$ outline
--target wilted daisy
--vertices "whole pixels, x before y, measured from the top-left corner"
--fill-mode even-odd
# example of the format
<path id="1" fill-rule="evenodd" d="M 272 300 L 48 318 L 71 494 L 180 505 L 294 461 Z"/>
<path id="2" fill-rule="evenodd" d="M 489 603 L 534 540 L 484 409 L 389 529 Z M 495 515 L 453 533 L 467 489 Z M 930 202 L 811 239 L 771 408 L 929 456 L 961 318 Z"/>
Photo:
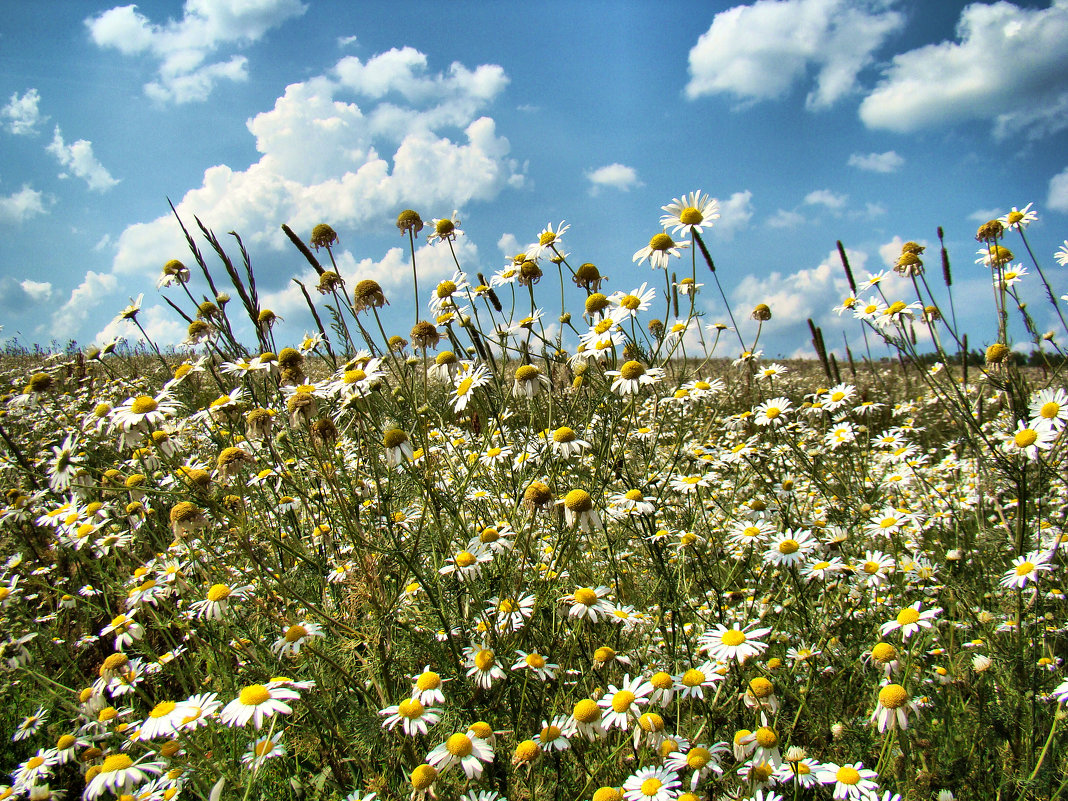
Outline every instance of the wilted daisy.
<path id="1" fill-rule="evenodd" d="M 543 390 L 551 386 L 548 377 L 541 373 L 538 367 L 530 364 L 526 364 L 517 368 L 514 374 L 512 393 L 514 397 L 534 398 Z"/>
<path id="2" fill-rule="evenodd" d="M 472 550 L 461 550 L 448 559 L 438 572 L 442 575 L 456 574 L 457 578 L 464 580 L 474 580 L 479 574 L 483 566 L 493 560 L 493 554 L 490 549 L 483 547 L 477 547 Z"/>
<path id="3" fill-rule="evenodd" d="M 427 756 L 427 762 L 442 773 L 456 765 L 460 766 L 468 779 L 476 779 L 481 776 L 484 764 L 494 760 L 494 755 L 490 745 L 483 739 L 463 733 L 455 733 L 444 742 L 435 747 Z"/>
<path id="4" fill-rule="evenodd" d="M 285 686 L 274 686 L 255 684 L 243 688 L 238 697 L 226 705 L 220 715 L 220 722 L 229 726 L 245 726 L 251 721 L 256 729 L 260 729 L 265 721 L 279 714 L 290 714 L 293 710 L 285 701 L 299 699 L 299 693 Z"/>
<path id="5" fill-rule="evenodd" d="M 578 525 L 584 531 L 602 530 L 603 526 L 588 492 L 580 489 L 570 491 L 559 503 L 563 504 L 565 521 L 568 526 Z"/>
<path id="6" fill-rule="evenodd" d="M 606 731 L 603 725 L 601 708 L 596 701 L 588 698 L 579 701 L 574 705 L 572 713 L 568 721 L 567 732 L 571 734 L 579 734 L 592 742 L 597 739 L 606 735 Z"/>
<path id="7" fill-rule="evenodd" d="M 563 426 L 553 431 L 551 437 L 549 445 L 553 453 L 565 459 L 580 455 L 592 446 L 589 442 L 580 438 L 573 429 L 567 426 Z"/>
<path id="8" fill-rule="evenodd" d="M 1029 582 L 1037 582 L 1039 572 L 1053 570 L 1053 565 L 1049 563 L 1052 552 L 1033 551 L 1023 556 L 1016 557 L 1013 562 L 1013 567 L 1006 571 L 1000 582 L 1002 586 L 1012 588 L 1023 588 Z"/>
<path id="9" fill-rule="evenodd" d="M 379 711 L 379 715 L 384 716 L 383 727 L 391 730 L 400 722 L 406 736 L 412 736 L 425 734 L 430 726 L 436 724 L 440 718 L 440 714 L 438 710 L 426 707 L 418 697 L 411 697 Z"/>

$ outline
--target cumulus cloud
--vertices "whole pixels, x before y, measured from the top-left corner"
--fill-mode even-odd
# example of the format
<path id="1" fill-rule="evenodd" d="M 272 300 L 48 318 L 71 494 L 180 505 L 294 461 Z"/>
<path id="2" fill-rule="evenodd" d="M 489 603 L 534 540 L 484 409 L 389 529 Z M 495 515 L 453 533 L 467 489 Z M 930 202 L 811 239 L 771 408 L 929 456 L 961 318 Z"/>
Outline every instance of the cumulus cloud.
<path id="1" fill-rule="evenodd" d="M 29 280 L 18 280 L 9 276 L 5 276 L 0 279 L 0 307 L 11 314 L 18 314 L 40 303 L 48 301 L 52 295 L 52 285 L 47 282 L 40 282 Z"/>
<path id="2" fill-rule="evenodd" d="M 1050 180 L 1048 196 L 1046 206 L 1052 210 L 1068 213 L 1068 167 L 1063 171 L 1055 176 Z"/>
<path id="3" fill-rule="evenodd" d="M 86 181 L 91 190 L 103 192 L 111 188 L 118 183 L 94 155 L 91 142 L 87 140 L 78 140 L 70 144 L 65 142 L 58 125 L 54 132 L 53 140 L 46 148 L 69 173 L 61 173 L 59 177 L 64 178 L 71 174 Z"/>
<path id="4" fill-rule="evenodd" d="M 960 12 L 955 41 L 945 41 L 895 55 L 882 80 L 860 105 L 860 117 L 867 126 L 905 133 L 940 125 L 979 120 L 992 122 L 994 135 L 1001 138 L 1021 133 L 1035 139 L 1068 127 L 1068 22 L 1068 0 L 1056 0 L 1046 9 L 1021 8 L 1009 2 L 971 3 Z"/>
<path id="5" fill-rule="evenodd" d="M 248 78 L 247 58 L 236 55 L 214 61 L 207 60 L 221 49 L 239 47 L 259 40 L 270 30 L 305 12 L 307 7 L 298 0 L 185 0 L 180 19 L 172 19 L 160 24 L 154 23 L 138 11 L 135 5 L 117 6 L 85 20 L 91 38 L 97 46 L 114 48 L 125 56 L 146 55 L 158 63 L 156 78 L 143 86 L 147 95 L 160 102 L 186 103 L 206 99 L 219 81 L 242 81 Z"/>
<path id="6" fill-rule="evenodd" d="M 840 210 L 844 208 L 848 200 L 848 195 L 835 193 L 827 189 L 821 189 L 812 191 L 806 195 L 803 202 L 807 205 L 820 205 L 831 210 Z"/>
<path id="7" fill-rule="evenodd" d="M 852 166 L 865 171 L 880 173 L 891 173 L 900 169 L 905 163 L 905 159 L 894 151 L 890 150 L 882 153 L 873 153 L 865 154 L 855 153 L 851 154 L 848 160 L 848 166 Z"/>
<path id="8" fill-rule="evenodd" d="M 856 2 L 852 0 L 760 0 L 750 5 L 740 5 L 717 14 L 688 55 L 690 79 L 685 90 L 690 99 L 724 92 L 749 102 L 781 98 L 815 72 L 815 83 L 806 96 L 807 109 L 824 109 L 857 90 L 857 73 L 872 63 L 874 54 L 889 36 L 903 27 L 904 17 L 879 0 Z"/>
<path id="9" fill-rule="evenodd" d="M 28 185 L 24 185 L 19 191 L 7 196 L 0 196 L 0 223 L 20 223 L 35 216 L 46 213 L 43 193 L 33 189 Z"/>
<path id="10" fill-rule="evenodd" d="M 16 93 L 12 94 L 9 103 L 0 110 L 0 115 L 8 132 L 17 135 L 29 135 L 37 132 L 37 126 L 47 119 L 40 114 L 39 107 L 40 97 L 36 88 L 30 88 L 21 96 Z"/>
<path id="11" fill-rule="evenodd" d="M 89 318 L 91 313 L 101 300 L 109 298 L 115 300 L 118 287 L 118 278 L 111 274 L 88 271 L 80 285 L 72 291 L 70 297 L 53 315 L 48 333 L 53 337 L 63 340 L 77 336 L 82 326 Z M 125 304 L 118 304 L 113 313 L 121 311 Z"/>
<path id="12" fill-rule="evenodd" d="M 585 176 L 591 185 L 589 191 L 591 195 L 597 195 L 603 188 L 610 188 L 625 192 L 634 187 L 638 187 L 642 185 L 634 168 L 618 163 L 613 163 L 602 167 L 586 171 Z"/>
<path id="13" fill-rule="evenodd" d="M 510 259 L 515 255 L 522 252 L 523 248 L 516 236 L 510 232 L 502 234 L 497 243 L 497 247 L 506 259 Z"/>
<path id="14" fill-rule="evenodd" d="M 153 342 L 159 345 L 163 345 L 179 343 L 186 337 L 187 329 L 183 321 L 179 319 L 171 308 L 162 303 L 149 306 L 143 306 L 137 317 L 138 321 Z M 99 346 L 122 339 L 131 342 L 146 342 L 145 335 L 129 320 L 113 319 L 92 337 L 92 342 Z M 125 304 L 121 304 L 115 309 L 116 315 Z"/>
<path id="15" fill-rule="evenodd" d="M 781 209 L 778 209 L 775 214 L 768 219 L 766 224 L 770 227 L 775 228 L 792 228 L 800 226 L 806 219 L 804 215 L 799 212 Z"/>
<path id="16" fill-rule="evenodd" d="M 753 216 L 752 194 L 750 190 L 733 193 L 728 199 L 719 201 L 720 216 L 711 230 L 714 234 L 725 240 L 731 240 L 736 232 L 747 228 Z"/>

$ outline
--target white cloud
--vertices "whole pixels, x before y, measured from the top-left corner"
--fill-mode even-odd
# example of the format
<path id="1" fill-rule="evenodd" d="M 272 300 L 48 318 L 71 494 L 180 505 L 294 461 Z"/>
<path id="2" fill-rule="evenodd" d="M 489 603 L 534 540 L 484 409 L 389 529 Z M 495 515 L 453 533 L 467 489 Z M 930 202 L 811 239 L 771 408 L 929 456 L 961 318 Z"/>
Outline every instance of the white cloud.
<path id="1" fill-rule="evenodd" d="M 1049 186 L 1049 191 L 1046 206 L 1053 210 L 1068 213 L 1068 168 L 1065 168 L 1062 172 L 1053 177 L 1050 181 Z"/>
<path id="2" fill-rule="evenodd" d="M 591 184 L 590 195 L 597 195 L 604 188 L 610 188 L 625 192 L 634 187 L 638 187 L 642 185 L 634 168 L 618 163 L 613 163 L 602 167 L 585 171 L 585 176 Z"/>
<path id="3" fill-rule="evenodd" d="M 50 328 L 48 332 L 52 337 L 63 340 L 77 336 L 81 327 L 89 318 L 90 314 L 100 301 L 109 298 L 117 303 L 116 294 L 118 287 L 118 279 L 114 275 L 89 271 L 80 285 L 73 290 L 68 300 L 53 315 Z M 113 311 L 116 315 L 126 305 L 117 304 Z"/>
<path id="4" fill-rule="evenodd" d="M 0 116 L 4 119 L 8 131 L 13 134 L 20 135 L 29 135 L 37 132 L 37 126 L 47 118 L 41 116 L 38 106 L 40 100 L 40 96 L 35 88 L 30 88 L 21 97 L 16 93 L 12 94 L 10 101 L 0 112 Z"/>
<path id="5" fill-rule="evenodd" d="M 804 322 L 810 317 L 818 321 L 828 315 L 836 304 L 850 292 L 838 251 L 834 249 L 817 267 L 800 269 L 792 273 L 784 274 L 776 271 L 765 277 L 746 276 L 732 293 L 737 309 L 747 310 L 759 303 L 766 303 L 771 309 L 777 332 L 782 333 L 782 328 Z M 855 276 L 862 271 L 867 259 L 866 252 L 846 249 Z"/>
<path id="6" fill-rule="evenodd" d="M 504 233 L 497 242 L 497 246 L 506 259 L 510 259 L 515 255 L 522 252 L 523 248 L 514 234 L 510 233 Z"/>
<path id="7" fill-rule="evenodd" d="M 23 290 L 33 301 L 37 303 L 49 300 L 51 297 L 53 288 L 51 282 L 40 282 L 27 279 L 20 282 L 20 285 Z"/>
<path id="8" fill-rule="evenodd" d="M 737 6 L 715 15 L 713 22 L 689 53 L 690 80 L 685 91 L 690 99 L 726 92 L 748 102 L 781 98 L 815 70 L 815 86 L 807 93 L 806 108 L 825 109 L 857 89 L 857 74 L 872 62 L 874 53 L 890 35 L 901 28 L 905 19 L 900 13 L 886 9 L 887 3 L 874 0 L 859 3 L 853 0 L 759 0 L 753 4 Z"/>
<path id="9" fill-rule="evenodd" d="M 160 303 L 151 306 L 143 307 L 138 315 L 138 321 L 155 344 L 162 346 L 177 344 L 184 340 L 187 334 L 186 325 L 169 306 Z M 107 325 L 93 336 L 92 341 L 99 346 L 122 339 L 132 342 L 145 342 L 145 337 L 137 327 L 129 321 L 112 319 Z M 115 310 L 117 314 L 126 304 L 122 304 Z"/>
<path id="10" fill-rule="evenodd" d="M 831 210 L 839 210 L 845 207 L 848 200 L 848 195 L 844 194 L 837 194 L 827 189 L 821 189 L 812 191 L 806 195 L 803 202 L 808 205 L 821 205 Z"/>
<path id="11" fill-rule="evenodd" d="M 988 209 L 979 209 L 969 215 L 968 214 L 968 219 L 981 223 L 983 223 L 1001 216 L 1002 212 L 998 209 L 986 208 Z"/>
<path id="12" fill-rule="evenodd" d="M 154 24 L 133 5 L 115 7 L 85 20 L 92 40 L 100 47 L 111 47 L 128 56 L 146 54 L 158 62 L 156 79 L 145 84 L 145 93 L 157 101 L 181 103 L 205 100 L 220 80 L 239 81 L 248 79 L 247 60 L 241 55 L 205 63 L 212 54 L 225 47 L 237 47 L 259 40 L 271 29 L 305 12 L 307 7 L 298 0 L 185 0 L 181 19 L 171 19 L 162 24 Z"/>
<path id="13" fill-rule="evenodd" d="M 791 211 L 782 209 L 778 209 L 775 214 L 768 219 L 766 224 L 770 227 L 775 228 L 791 228 L 800 226 L 806 219 L 804 215 L 795 211 Z"/>
<path id="14" fill-rule="evenodd" d="M 751 201 L 753 193 L 749 190 L 733 193 L 728 199 L 719 203 L 720 211 L 720 216 L 713 227 L 712 232 L 725 240 L 731 240 L 736 232 L 747 228 L 754 212 Z"/>
<path id="15" fill-rule="evenodd" d="M 1048 9 L 1025 9 L 1007 2 L 969 4 L 962 10 L 956 30 L 956 40 L 927 45 L 895 56 L 880 83 L 860 104 L 860 117 L 867 126 L 906 133 L 933 126 L 977 120 L 990 120 L 997 138 L 1024 133 L 1030 138 L 1038 138 L 1068 127 L 1068 85 L 1063 77 L 1068 73 L 1068 0 L 1055 0 Z"/>
<path id="16" fill-rule="evenodd" d="M 91 190 L 104 192 L 117 184 L 118 180 L 112 177 L 108 170 L 100 163 L 93 153 L 91 141 L 79 140 L 69 145 L 65 143 L 58 125 L 55 129 L 52 143 L 45 149 L 76 177 L 83 179 Z M 63 172 L 59 177 L 68 177 Z"/>
<path id="17" fill-rule="evenodd" d="M 46 212 L 43 193 L 33 189 L 28 185 L 24 185 L 21 190 L 10 195 L 0 197 L 0 223 L 20 223 L 25 220 Z"/>
<path id="18" fill-rule="evenodd" d="M 894 151 L 890 150 L 882 153 L 873 153 L 865 154 L 855 153 L 851 154 L 848 160 L 848 166 L 853 166 L 862 170 L 880 173 L 891 173 L 900 169 L 905 163 L 905 159 Z"/>
<path id="19" fill-rule="evenodd" d="M 358 43 L 358 37 L 355 35 L 350 35 L 346 36 L 338 36 L 337 41 L 339 48 L 344 48 Z"/>

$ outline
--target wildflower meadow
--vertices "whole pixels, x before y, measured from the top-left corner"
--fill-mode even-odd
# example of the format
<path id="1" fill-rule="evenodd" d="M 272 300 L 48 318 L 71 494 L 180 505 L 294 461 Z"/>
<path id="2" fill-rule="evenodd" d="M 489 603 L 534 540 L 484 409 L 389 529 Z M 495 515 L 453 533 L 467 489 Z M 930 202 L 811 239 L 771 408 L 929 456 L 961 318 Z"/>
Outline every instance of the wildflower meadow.
<path id="1" fill-rule="evenodd" d="M 1033 254 L 1027 239 L 1031 205 L 979 227 L 976 253 L 956 254 L 906 241 L 893 271 L 856 276 L 838 243 L 851 297 L 826 299 L 854 327 L 844 347 L 831 347 L 810 319 L 814 360 L 766 360 L 759 337 L 776 324 L 774 305 L 733 309 L 704 235 L 720 215 L 715 199 L 696 191 L 666 204 L 633 261 L 648 280 L 612 286 L 597 266 L 567 252 L 569 224 L 552 224 L 493 275 L 470 271 L 455 255 L 461 220 L 402 211 L 396 226 L 413 259 L 422 240 L 453 253 L 455 275 L 429 287 L 414 267 L 409 295 L 388 297 L 378 282 L 340 270 L 333 256 L 340 234 L 327 224 L 286 234 L 319 281 L 298 284 L 316 327 L 298 332 L 260 302 L 253 258 L 237 234 L 219 237 L 201 220 L 178 220 L 190 248 L 160 267 L 159 291 L 188 328 L 182 347 L 158 347 L 141 326 L 139 299 L 117 313 L 142 345 L 0 355 L 3 503 L 0 509 L 0 799 L 225 799 L 663 801 L 706 799 L 1054 799 L 1068 796 L 1067 465 L 1066 297 L 1055 293 L 1068 253 Z M 990 274 L 988 328 L 969 333 L 956 327 L 953 271 Z M 1040 332 L 1035 309 L 1052 307 L 1060 328 Z M 722 320 L 699 310 L 699 293 L 726 306 Z"/>

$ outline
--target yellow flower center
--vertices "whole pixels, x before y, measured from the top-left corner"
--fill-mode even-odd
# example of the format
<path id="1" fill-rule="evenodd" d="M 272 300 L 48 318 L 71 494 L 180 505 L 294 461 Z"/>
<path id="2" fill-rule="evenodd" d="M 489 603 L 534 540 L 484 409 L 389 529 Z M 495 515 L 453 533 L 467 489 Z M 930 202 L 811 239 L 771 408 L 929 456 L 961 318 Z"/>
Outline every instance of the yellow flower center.
<path id="1" fill-rule="evenodd" d="M 640 792 L 647 797 L 653 797 L 657 795 L 663 784 L 660 780 L 654 777 L 651 777 L 642 782 L 640 786 Z"/>
<path id="2" fill-rule="evenodd" d="M 695 225 L 700 224 L 703 220 L 703 214 L 696 208 L 691 206 L 685 208 L 679 213 L 679 221 L 686 225 Z"/>
<path id="3" fill-rule="evenodd" d="M 75 744 L 76 738 L 72 735 L 68 734 L 64 734 L 56 741 L 56 749 L 61 751 L 69 748 Z"/>
<path id="4" fill-rule="evenodd" d="M 421 764 L 412 771 L 410 778 L 410 783 L 415 791 L 420 792 L 429 789 L 436 779 L 438 774 L 437 769 L 428 764 Z"/>
<path id="5" fill-rule="evenodd" d="M 231 588 L 224 584 L 214 584 L 209 590 L 207 594 L 207 601 L 216 602 L 226 599 L 232 592 Z"/>
<path id="6" fill-rule="evenodd" d="M 698 746 L 693 748 L 688 752 L 686 761 L 688 767 L 694 770 L 700 770 L 706 766 L 711 759 L 711 752 L 707 749 Z"/>
<path id="7" fill-rule="evenodd" d="M 873 575 L 879 572 L 880 568 L 880 564 L 877 562 L 869 560 L 864 563 L 862 567 L 865 572 L 870 575 Z"/>
<path id="8" fill-rule="evenodd" d="M 886 663 L 896 658 L 896 649 L 890 644 L 885 642 L 881 642 L 872 648 L 871 654 L 874 659 L 882 663 Z"/>
<path id="9" fill-rule="evenodd" d="M 266 702 L 271 699 L 270 691 L 263 685 L 256 684 L 247 687 L 242 690 L 239 696 L 239 702 L 245 706 L 258 706 Z"/>
<path id="10" fill-rule="evenodd" d="M 303 625 L 296 624 L 289 627 L 284 634 L 284 640 L 288 643 L 294 643 L 307 636 L 308 635 L 308 631 Z"/>
<path id="11" fill-rule="evenodd" d="M 788 538 L 781 541 L 778 546 L 779 552 L 785 555 L 789 555 L 797 552 L 801 546 L 796 540 Z"/>
<path id="12" fill-rule="evenodd" d="M 673 685 L 673 680 L 670 674 L 663 671 L 662 671 L 656 673 L 649 679 L 654 688 L 661 690 L 670 689 Z"/>
<path id="13" fill-rule="evenodd" d="M 908 699 L 908 695 L 904 688 L 898 684 L 889 684 L 881 689 L 879 696 L 879 703 L 884 707 L 888 709 L 897 709 L 905 705 Z"/>
<path id="14" fill-rule="evenodd" d="M 429 690 L 438 688 L 441 684 L 440 676 L 436 672 L 430 671 L 424 671 L 418 678 L 416 684 L 417 688 L 421 691 Z"/>
<path id="15" fill-rule="evenodd" d="M 149 396 L 139 396 L 131 403 L 131 411 L 136 414 L 145 414 L 158 410 L 158 404 L 156 400 Z"/>
<path id="16" fill-rule="evenodd" d="M 1054 401 L 1049 401 L 1040 408 L 1039 415 L 1045 419 L 1053 419 L 1057 417 L 1061 409 L 1061 405 Z"/>
<path id="17" fill-rule="evenodd" d="M 622 297 L 619 302 L 619 305 L 623 308 L 633 311 L 638 309 L 641 304 L 641 299 L 634 295 L 629 294 Z"/>
<path id="18" fill-rule="evenodd" d="M 768 679 L 762 677 L 758 677 L 751 680 L 749 684 L 749 689 L 753 696 L 757 698 L 765 698 L 772 694 L 774 688 L 772 684 Z"/>
<path id="19" fill-rule="evenodd" d="M 746 641 L 746 635 L 741 631 L 736 629 L 732 629 L 724 632 L 721 637 L 721 643 L 729 647 L 734 647 L 740 645 Z"/>
<path id="20" fill-rule="evenodd" d="M 461 733 L 457 733 L 450 736 L 446 742 L 446 749 L 450 755 L 463 758 L 470 755 L 473 750 L 473 744 L 471 738 Z"/>
<path id="21" fill-rule="evenodd" d="M 176 703 L 172 701 L 164 701 L 156 705 L 150 713 L 151 718 L 157 719 L 165 717 L 174 711 L 176 707 Z"/>
<path id="22" fill-rule="evenodd" d="M 1034 571 L 1035 565 L 1031 562 L 1025 561 L 1015 567 L 1015 571 L 1016 575 L 1021 577 L 1029 574 Z"/>
<path id="23" fill-rule="evenodd" d="M 133 764 L 133 760 L 125 754 L 117 754 L 106 757 L 100 768 L 100 773 L 109 773 L 130 768 Z"/>
<path id="24" fill-rule="evenodd" d="M 850 766 L 843 766 L 838 769 L 835 777 L 838 782 L 847 785 L 855 785 L 860 781 L 861 777 L 858 771 L 854 768 Z"/>
<path id="25" fill-rule="evenodd" d="M 631 691 L 624 690 L 613 694 L 612 703 L 613 712 L 622 713 L 629 710 L 636 697 Z"/>
<path id="26" fill-rule="evenodd" d="M 255 744 L 253 748 L 254 755 L 257 757 L 262 757 L 274 750 L 275 744 L 272 740 L 267 739 Z"/>
<path id="27" fill-rule="evenodd" d="M 1032 429 L 1026 428 L 1017 432 L 1014 436 L 1014 442 L 1017 447 L 1023 449 L 1031 446 L 1038 440 L 1038 433 Z"/>
<path id="28" fill-rule="evenodd" d="M 824 570 L 830 566 L 830 563 L 826 561 L 820 561 L 812 565 L 812 570 Z"/>
<path id="29" fill-rule="evenodd" d="M 656 713 L 645 713 L 639 717 L 639 724 L 644 731 L 649 732 L 655 732 L 662 731 L 665 725 L 662 717 Z"/>
<path id="30" fill-rule="evenodd" d="M 416 697 L 402 701 L 398 706 L 398 715 L 405 718 L 410 719 L 420 718 L 424 711 L 424 706 Z"/>
<path id="31" fill-rule="evenodd" d="M 593 507 L 592 499 L 586 491 L 580 489 L 576 489 L 569 492 L 565 497 L 564 504 L 569 511 L 581 513 L 590 511 Z"/>
<path id="32" fill-rule="evenodd" d="M 776 732 L 769 727 L 764 726 L 758 729 L 755 733 L 755 740 L 762 748 L 773 748 L 778 742 L 778 738 Z"/>
<path id="33" fill-rule="evenodd" d="M 481 671 L 485 671 L 493 666 L 495 659 L 493 651 L 488 649 L 481 649 L 476 655 L 474 659 L 475 666 Z"/>
<path id="34" fill-rule="evenodd" d="M 627 380 L 635 380 L 640 378 L 646 371 L 645 367 L 639 362 L 631 360 L 621 365 L 620 372 L 621 377 Z"/>
<path id="35" fill-rule="evenodd" d="M 544 668 L 546 664 L 546 660 L 540 655 L 536 653 L 530 653 L 525 658 L 525 663 L 530 667 L 536 669 Z"/>
<path id="36" fill-rule="evenodd" d="M 767 419 L 774 419 L 781 415 L 781 410 L 779 407 L 771 406 L 765 410 L 765 415 Z"/>
<path id="37" fill-rule="evenodd" d="M 573 709 L 573 717 L 578 723 L 589 724 L 600 719 L 601 715 L 601 711 L 597 703 L 590 699 L 583 699 L 576 704 Z"/>
<path id="38" fill-rule="evenodd" d="M 551 742 L 559 738 L 562 733 L 559 727 L 550 724 L 542 729 L 539 736 L 541 742 L 546 743 Z"/>
<path id="39" fill-rule="evenodd" d="M 553 433 L 553 441 L 559 443 L 566 443 L 574 441 L 578 437 L 572 429 L 566 426 L 556 429 Z"/>
<path id="40" fill-rule="evenodd" d="M 588 588 L 578 588 L 574 594 L 574 598 L 577 603 L 587 606 L 593 605 L 598 599 L 596 592 L 592 589 Z"/>
<path id="41" fill-rule="evenodd" d="M 612 648 L 605 646 L 597 648 L 594 654 L 594 661 L 601 663 L 607 662 L 615 657 L 616 653 Z"/>
<path id="42" fill-rule="evenodd" d="M 899 612 L 896 618 L 899 625 L 903 626 L 917 623 L 920 619 L 920 613 L 915 609 L 911 607 L 907 607 Z"/>
<path id="43" fill-rule="evenodd" d="M 684 673 L 681 680 L 683 685 L 687 687 L 694 687 L 699 686 L 705 682 L 707 677 L 704 672 L 694 668 L 691 668 Z"/>
<path id="44" fill-rule="evenodd" d="M 33 770 L 37 768 L 44 763 L 45 759 L 39 756 L 35 756 L 27 761 L 26 766 L 26 770 Z"/>
<path id="45" fill-rule="evenodd" d="M 474 555 L 467 551 L 462 551 L 456 555 L 454 560 L 456 565 L 461 568 L 466 568 L 476 563 L 477 559 Z"/>
<path id="46" fill-rule="evenodd" d="M 652 237 L 649 243 L 650 249 L 654 251 L 666 251 L 673 247 L 675 243 L 670 236 L 664 233 L 660 233 Z"/>
<path id="47" fill-rule="evenodd" d="M 345 384 L 354 384 L 366 379 L 367 375 L 364 370 L 358 368 L 346 371 L 343 379 Z"/>

